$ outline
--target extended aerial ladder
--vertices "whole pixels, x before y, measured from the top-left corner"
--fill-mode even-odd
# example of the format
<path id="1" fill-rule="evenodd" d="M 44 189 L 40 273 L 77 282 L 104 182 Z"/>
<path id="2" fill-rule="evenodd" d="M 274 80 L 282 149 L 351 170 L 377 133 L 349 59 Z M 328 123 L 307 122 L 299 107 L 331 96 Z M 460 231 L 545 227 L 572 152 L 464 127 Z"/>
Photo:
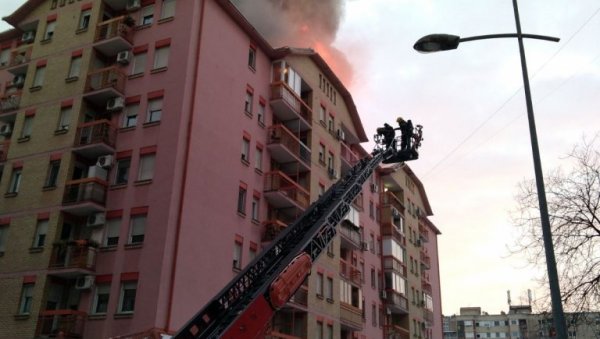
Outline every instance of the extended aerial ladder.
<path id="1" fill-rule="evenodd" d="M 418 125 L 412 140 L 412 146 L 402 150 L 396 149 L 395 134 L 385 137 L 381 128 L 375 138 L 377 145 L 370 158 L 362 159 L 340 180 L 334 184 L 293 223 L 286 228 L 244 269 L 211 300 L 176 334 L 173 338 L 256 338 L 263 333 L 270 319 L 277 310 L 284 306 L 310 273 L 311 265 L 327 247 L 336 234 L 336 227 L 350 210 L 350 206 L 362 189 L 363 185 L 380 163 L 395 163 L 418 159 L 417 149 L 420 145 L 422 127 Z"/>

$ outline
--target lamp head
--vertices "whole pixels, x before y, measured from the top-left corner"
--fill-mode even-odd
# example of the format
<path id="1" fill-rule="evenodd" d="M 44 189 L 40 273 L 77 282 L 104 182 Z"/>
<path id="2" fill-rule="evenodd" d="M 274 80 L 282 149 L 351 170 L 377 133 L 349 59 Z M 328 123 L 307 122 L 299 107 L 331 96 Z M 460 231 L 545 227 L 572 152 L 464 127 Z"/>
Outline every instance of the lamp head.
<path id="1" fill-rule="evenodd" d="M 449 50 L 457 48 L 460 41 L 460 37 L 458 36 L 447 34 L 431 34 L 421 38 L 414 44 L 413 48 L 419 52 L 424 53 L 428 53 Z"/>

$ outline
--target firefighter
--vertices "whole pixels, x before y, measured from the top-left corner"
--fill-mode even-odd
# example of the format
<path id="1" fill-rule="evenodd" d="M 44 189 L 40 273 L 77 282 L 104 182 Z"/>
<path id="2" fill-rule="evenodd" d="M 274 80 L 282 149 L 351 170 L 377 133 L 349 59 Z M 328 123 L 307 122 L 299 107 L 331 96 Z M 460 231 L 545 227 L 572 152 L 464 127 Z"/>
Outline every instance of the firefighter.
<path id="1" fill-rule="evenodd" d="M 412 140 L 413 134 L 413 127 L 412 122 L 410 119 L 406 121 L 401 117 L 398 117 L 397 120 L 401 134 L 401 150 L 406 150 L 410 148 L 411 147 L 410 142 Z"/>
<path id="2" fill-rule="evenodd" d="M 394 143 L 395 139 L 395 131 L 393 127 L 386 123 L 385 122 L 383 127 L 377 128 L 377 132 L 378 134 L 383 136 L 383 144 L 385 145 L 386 149 L 390 147 Z"/>

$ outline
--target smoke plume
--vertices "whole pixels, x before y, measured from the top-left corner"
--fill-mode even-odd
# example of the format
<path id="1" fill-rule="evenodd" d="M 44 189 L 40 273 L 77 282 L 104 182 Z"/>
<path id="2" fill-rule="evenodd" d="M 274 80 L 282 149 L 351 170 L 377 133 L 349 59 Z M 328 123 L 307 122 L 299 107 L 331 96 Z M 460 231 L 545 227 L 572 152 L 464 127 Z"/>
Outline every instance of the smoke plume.
<path id="1" fill-rule="evenodd" d="M 352 68 L 345 56 L 341 51 L 332 46 L 342 19 L 344 8 L 344 0 L 231 0 L 248 20 L 265 38 L 275 48 L 284 46 L 304 48 L 311 48 L 320 54 L 340 79 L 347 87 L 351 85 L 352 75 Z"/>

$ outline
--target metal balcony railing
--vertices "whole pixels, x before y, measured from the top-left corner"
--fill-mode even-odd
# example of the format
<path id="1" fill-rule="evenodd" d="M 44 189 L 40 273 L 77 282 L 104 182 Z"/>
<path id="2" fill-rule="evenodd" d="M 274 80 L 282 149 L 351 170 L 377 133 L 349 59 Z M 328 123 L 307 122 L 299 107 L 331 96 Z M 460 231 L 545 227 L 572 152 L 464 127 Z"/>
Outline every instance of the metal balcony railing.
<path id="1" fill-rule="evenodd" d="M 382 192 L 380 195 L 380 202 L 382 206 L 382 208 L 387 206 L 391 206 L 395 208 L 400 212 L 404 212 L 404 210 L 403 197 L 397 195 L 393 192 L 392 191 L 388 191 L 386 192 Z"/>
<path id="2" fill-rule="evenodd" d="M 386 223 L 382 223 L 381 228 L 380 227 L 382 236 L 392 236 L 399 243 L 404 246 L 406 246 L 406 238 L 404 234 L 400 231 L 400 229 L 390 222 L 384 222 Z"/>
<path id="3" fill-rule="evenodd" d="M 429 240 L 429 232 L 426 227 L 421 224 L 419 224 L 419 234 L 422 239 L 426 242 L 430 241 Z"/>
<path id="4" fill-rule="evenodd" d="M 398 273 L 400 273 L 405 277 L 407 277 L 407 269 L 406 265 L 396 258 L 392 256 L 384 256 L 383 259 L 383 266 L 384 270 L 392 270 Z"/>
<path id="5" fill-rule="evenodd" d="M 420 256 L 421 262 L 428 270 L 431 266 L 431 259 L 429 255 L 423 251 L 420 251 Z"/>
<path id="6" fill-rule="evenodd" d="M 410 331 L 398 325 L 384 325 L 384 330 L 385 338 L 396 339 L 410 339 Z"/>
<path id="7" fill-rule="evenodd" d="M 74 268 L 90 270 L 94 270 L 96 261 L 96 248 L 89 246 L 85 240 L 78 240 L 71 243 L 58 243 L 53 245 L 49 267 L 49 269 L 59 269 Z"/>
<path id="8" fill-rule="evenodd" d="M 309 148 L 303 143 L 290 131 L 286 127 L 282 125 L 278 124 L 279 125 L 274 125 L 268 128 L 268 136 L 267 145 L 276 144 L 284 146 L 290 152 L 296 157 L 302 160 L 306 164 L 310 166 L 311 158 L 311 152 Z"/>
<path id="9" fill-rule="evenodd" d="M 107 183 L 104 181 L 97 178 L 85 178 L 67 182 L 64 193 L 63 200 L 63 205 L 91 202 L 103 205 L 105 204 L 107 188 Z"/>
<path id="10" fill-rule="evenodd" d="M 125 22 L 128 20 L 124 15 L 119 17 L 113 18 L 105 21 L 98 24 L 95 34 L 94 42 L 97 42 L 110 39 L 116 37 L 120 37 L 130 42 L 132 41 L 132 35 L 133 29 Z"/>
<path id="11" fill-rule="evenodd" d="M 31 60 L 31 55 L 33 48 L 33 46 L 26 46 L 28 47 L 18 49 L 12 52 L 10 58 L 10 60 L 8 64 L 8 67 L 12 67 L 20 65 L 27 63 Z"/>
<path id="12" fill-rule="evenodd" d="M 341 150 L 340 155 L 342 160 L 346 161 L 350 166 L 354 166 L 359 160 L 359 158 L 357 154 L 351 150 L 351 148 L 343 142 L 341 144 Z"/>
<path id="13" fill-rule="evenodd" d="M 43 337 L 78 338 L 82 338 L 87 314 L 86 312 L 74 310 L 46 310 L 39 313 L 38 321 L 36 331 L 36 338 Z"/>
<path id="14" fill-rule="evenodd" d="M 352 282 L 358 285 L 361 285 L 362 281 L 361 280 L 361 274 L 360 270 L 356 267 L 350 264 L 344 260 L 340 259 L 340 276 L 347 280 Z"/>
<path id="15" fill-rule="evenodd" d="M 308 207 L 310 199 L 310 195 L 308 191 L 302 187 L 297 183 L 282 172 L 280 171 L 276 171 L 265 173 L 265 181 L 264 192 L 277 192 L 290 199 L 302 208 L 304 209 Z"/>
<path id="16" fill-rule="evenodd" d="M 94 144 L 102 143 L 114 147 L 116 142 L 117 130 L 115 126 L 108 120 L 104 119 L 80 124 L 77 131 L 74 147 L 79 147 Z"/>
<path id="17" fill-rule="evenodd" d="M 392 306 L 392 312 L 394 309 L 401 310 L 405 313 L 408 313 L 408 299 L 403 295 L 397 292 L 392 289 L 386 289 L 387 295 L 386 300 L 386 304 Z"/>
<path id="18" fill-rule="evenodd" d="M 101 69 L 92 71 L 88 73 L 85 88 L 85 92 L 91 92 L 111 88 L 123 93 L 125 88 L 125 83 L 127 78 L 125 74 L 116 66 L 111 66 Z"/>
<path id="19" fill-rule="evenodd" d="M 355 227 L 347 224 L 343 221 L 340 225 L 339 230 L 340 235 L 353 244 L 357 249 L 361 247 L 361 236 L 358 228 Z"/>
<path id="20" fill-rule="evenodd" d="M 262 223 L 265 228 L 265 232 L 263 236 L 262 241 L 271 241 L 277 237 L 277 235 L 287 227 L 287 224 L 279 220 L 268 220 Z"/>
<path id="21" fill-rule="evenodd" d="M 288 104 L 291 108 L 298 116 L 302 118 L 310 125 L 312 124 L 312 110 L 286 83 L 280 82 L 276 82 L 271 84 L 271 100 L 282 100 Z"/>
<path id="22" fill-rule="evenodd" d="M 17 92 L 11 93 L 4 96 L 0 98 L 0 107 L 3 113 L 4 112 L 15 110 L 19 108 L 22 93 L 19 91 Z"/>

